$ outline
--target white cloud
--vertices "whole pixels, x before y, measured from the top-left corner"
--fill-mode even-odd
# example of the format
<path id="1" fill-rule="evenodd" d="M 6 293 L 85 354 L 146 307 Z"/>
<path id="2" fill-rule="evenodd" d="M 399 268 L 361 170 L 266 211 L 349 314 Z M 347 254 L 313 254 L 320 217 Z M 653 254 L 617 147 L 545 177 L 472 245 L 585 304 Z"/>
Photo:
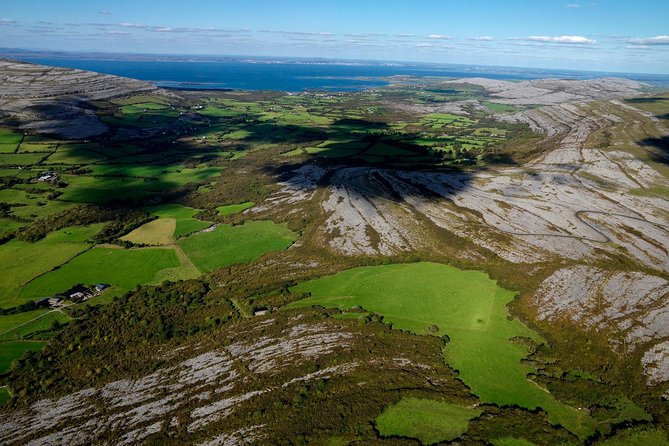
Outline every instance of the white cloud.
<path id="1" fill-rule="evenodd" d="M 425 43 L 419 43 L 415 46 L 420 47 L 431 47 L 432 45 L 433 44 Z"/>
<path id="2" fill-rule="evenodd" d="M 494 39 L 494 37 L 490 36 L 474 36 L 476 37 L 471 37 L 467 40 L 476 41 L 493 41 Z"/>
<path id="3" fill-rule="evenodd" d="M 145 25 L 131 23 L 125 22 L 121 22 L 123 23 L 119 23 L 118 26 L 126 28 L 143 29 L 147 28 L 147 26 Z"/>
<path id="4" fill-rule="evenodd" d="M 565 5 L 568 8 L 573 9 L 577 9 L 587 7 L 593 7 L 597 6 L 597 3 L 596 2 L 592 2 L 590 3 L 585 4 L 579 3 L 569 3 Z"/>
<path id="5" fill-rule="evenodd" d="M 647 38 L 633 38 L 628 41 L 631 45 L 645 46 L 660 45 L 669 45 L 669 36 L 665 35 L 653 37 Z"/>
<path id="6" fill-rule="evenodd" d="M 2 19 L 0 19 L 0 25 L 12 25 L 17 23 L 16 21 L 4 18 Z"/>
<path id="7" fill-rule="evenodd" d="M 580 36 L 562 35 L 564 36 L 530 36 L 519 40 L 524 40 L 538 42 L 554 43 L 571 44 L 588 44 L 590 45 L 598 43 L 595 40 Z"/>
<path id="8" fill-rule="evenodd" d="M 451 37 L 447 35 L 437 34 L 432 34 L 428 36 L 430 37 L 428 38 L 433 39 L 451 39 Z"/>
<path id="9" fill-rule="evenodd" d="M 103 15 L 109 15 L 110 13 L 111 12 L 106 10 L 105 10 L 98 11 L 98 14 Z"/>

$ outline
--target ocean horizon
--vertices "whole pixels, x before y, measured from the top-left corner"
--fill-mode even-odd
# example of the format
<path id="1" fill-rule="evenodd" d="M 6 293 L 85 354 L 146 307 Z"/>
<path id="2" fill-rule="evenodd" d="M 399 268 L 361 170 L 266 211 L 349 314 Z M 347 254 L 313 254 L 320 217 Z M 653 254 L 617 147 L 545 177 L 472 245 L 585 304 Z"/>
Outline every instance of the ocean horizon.
<path id="1" fill-rule="evenodd" d="M 317 90 L 332 92 L 343 91 L 357 91 L 386 86 L 403 78 L 420 81 L 421 78 L 464 78 L 481 77 L 503 80 L 526 80 L 548 78 L 583 80 L 604 77 L 623 77 L 657 86 L 669 86 L 669 75 L 664 75 L 549 69 L 382 61 L 360 61 L 325 59 L 273 58 L 267 57 L 187 56 L 99 54 L 86 54 L 79 57 L 74 54 L 0 54 L 17 60 L 45 65 L 86 70 L 147 81 L 166 88 L 208 90 L 232 89 L 237 90 L 272 90 L 294 92 Z"/>

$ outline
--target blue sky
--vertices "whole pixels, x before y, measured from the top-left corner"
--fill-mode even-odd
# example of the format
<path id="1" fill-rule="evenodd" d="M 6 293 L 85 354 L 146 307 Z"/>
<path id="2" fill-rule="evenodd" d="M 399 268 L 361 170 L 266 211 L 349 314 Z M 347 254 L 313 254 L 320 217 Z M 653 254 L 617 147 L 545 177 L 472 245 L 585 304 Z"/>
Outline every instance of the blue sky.
<path id="1" fill-rule="evenodd" d="M 198 0 L 0 0 L 0 47 L 11 48 L 117 52 L 314 57 L 435 62 L 654 73 L 669 74 L 669 0 L 605 0 L 591 1 L 565 0 L 326 0 Z"/>

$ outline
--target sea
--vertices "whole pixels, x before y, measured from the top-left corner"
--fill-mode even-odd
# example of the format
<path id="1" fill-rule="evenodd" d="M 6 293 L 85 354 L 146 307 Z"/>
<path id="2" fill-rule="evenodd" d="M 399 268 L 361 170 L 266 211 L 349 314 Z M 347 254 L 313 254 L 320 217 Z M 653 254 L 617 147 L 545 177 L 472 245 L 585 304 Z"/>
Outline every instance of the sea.
<path id="1" fill-rule="evenodd" d="M 356 91 L 385 86 L 392 82 L 416 82 L 426 78 L 459 78 L 482 77 L 505 80 L 522 80 L 546 78 L 575 79 L 588 79 L 614 76 L 637 80 L 661 87 L 669 87 L 669 76 L 644 74 L 599 72 L 463 65 L 364 61 L 352 61 L 258 58 L 196 58 L 181 56 L 144 58 L 115 56 L 111 58 L 103 56 L 86 57 L 20 54 L 9 56 L 15 59 L 46 65 L 81 69 L 149 81 L 161 87 L 184 89 L 198 89 L 275 90 L 293 92 L 316 90 L 333 92 L 340 91 Z"/>

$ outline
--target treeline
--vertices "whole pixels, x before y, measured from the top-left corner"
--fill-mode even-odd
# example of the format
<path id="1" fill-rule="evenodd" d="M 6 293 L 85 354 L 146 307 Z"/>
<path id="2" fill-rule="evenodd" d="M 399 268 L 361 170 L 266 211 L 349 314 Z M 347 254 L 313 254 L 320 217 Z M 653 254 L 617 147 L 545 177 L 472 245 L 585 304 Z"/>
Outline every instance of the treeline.
<path id="1" fill-rule="evenodd" d="M 22 241 L 33 242 L 39 241 L 51 232 L 68 227 L 89 225 L 94 223 L 109 222 L 94 238 L 95 243 L 108 243 L 155 218 L 146 212 L 141 210 L 124 208 L 110 208 L 97 206 L 79 205 L 64 211 L 36 220 L 29 225 L 18 230 L 14 234 L 15 238 Z"/>
<path id="2" fill-rule="evenodd" d="M 46 306 L 46 304 L 39 304 L 32 300 L 28 301 L 15 307 L 7 308 L 0 308 L 0 315 L 10 315 L 15 314 L 32 311 Z"/>

